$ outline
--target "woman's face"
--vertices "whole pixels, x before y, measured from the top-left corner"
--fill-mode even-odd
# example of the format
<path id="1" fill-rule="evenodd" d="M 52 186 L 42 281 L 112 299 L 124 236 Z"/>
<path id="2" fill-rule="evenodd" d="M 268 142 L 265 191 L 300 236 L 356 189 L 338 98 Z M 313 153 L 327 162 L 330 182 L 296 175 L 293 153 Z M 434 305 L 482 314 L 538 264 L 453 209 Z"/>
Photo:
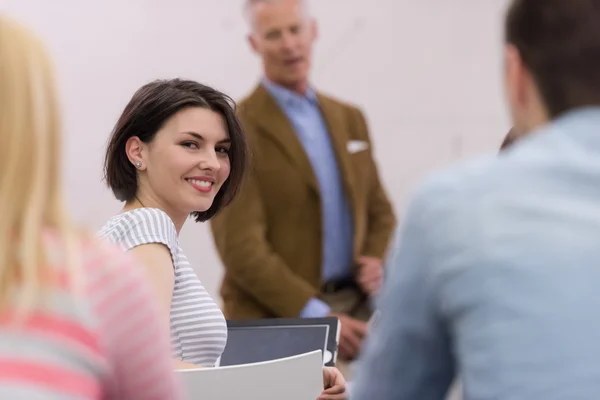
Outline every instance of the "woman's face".
<path id="1" fill-rule="evenodd" d="M 191 107 L 181 110 L 172 116 L 157 133 L 151 142 L 142 146 L 143 167 L 140 175 L 138 197 L 149 199 L 154 203 L 172 212 L 188 215 L 195 211 L 203 212 L 210 208 L 218 192 L 229 176 L 230 170 L 229 152 L 231 144 L 224 118 L 216 112 L 201 107 Z"/>

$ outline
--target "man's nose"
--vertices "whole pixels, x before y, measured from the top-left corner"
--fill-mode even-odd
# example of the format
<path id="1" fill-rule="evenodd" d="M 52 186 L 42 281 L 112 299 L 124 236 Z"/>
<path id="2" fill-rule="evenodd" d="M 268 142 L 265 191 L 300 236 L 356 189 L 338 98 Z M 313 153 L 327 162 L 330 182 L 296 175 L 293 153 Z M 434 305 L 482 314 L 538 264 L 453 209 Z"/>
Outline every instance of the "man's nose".
<path id="1" fill-rule="evenodd" d="M 282 46 L 284 50 L 288 51 L 292 51 L 296 45 L 297 40 L 295 35 L 291 33 L 285 33 L 283 34 L 282 39 Z"/>

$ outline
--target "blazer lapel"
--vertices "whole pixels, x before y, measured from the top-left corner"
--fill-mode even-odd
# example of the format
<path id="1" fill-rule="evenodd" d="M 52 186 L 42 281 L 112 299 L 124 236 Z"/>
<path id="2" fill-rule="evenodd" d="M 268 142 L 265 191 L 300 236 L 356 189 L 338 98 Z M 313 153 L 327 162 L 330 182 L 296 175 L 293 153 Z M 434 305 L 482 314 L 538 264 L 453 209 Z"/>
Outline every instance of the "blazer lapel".
<path id="1" fill-rule="evenodd" d="M 271 138 L 275 140 L 290 160 L 295 165 L 305 178 L 307 182 L 318 194 L 319 190 L 317 181 L 313 171 L 312 166 L 300 141 L 297 136 L 291 123 L 276 101 L 261 84 L 256 89 L 253 95 L 256 100 L 255 118 L 257 123 L 261 125 Z"/>
<path id="2" fill-rule="evenodd" d="M 338 165 L 343 184 L 353 218 L 354 224 L 356 227 L 356 221 L 359 216 L 357 208 L 355 192 L 355 185 L 354 181 L 355 177 L 351 161 L 350 155 L 347 148 L 349 137 L 347 132 L 348 126 L 344 115 L 340 112 L 340 108 L 327 97 L 318 94 L 318 99 L 321 110 L 327 125 L 337 159 Z"/>

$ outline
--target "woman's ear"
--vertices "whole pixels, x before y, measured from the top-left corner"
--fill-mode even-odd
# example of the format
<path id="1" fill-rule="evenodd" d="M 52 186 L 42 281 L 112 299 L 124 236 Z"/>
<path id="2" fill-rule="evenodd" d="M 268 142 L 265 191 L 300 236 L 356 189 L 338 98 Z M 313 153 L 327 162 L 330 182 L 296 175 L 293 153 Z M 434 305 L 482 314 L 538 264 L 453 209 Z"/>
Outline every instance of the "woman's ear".
<path id="1" fill-rule="evenodd" d="M 126 156 L 127 154 L 128 159 L 138 170 L 142 170 L 146 168 L 144 161 L 144 144 L 137 136 L 133 136 L 128 139 L 125 146 Z"/>

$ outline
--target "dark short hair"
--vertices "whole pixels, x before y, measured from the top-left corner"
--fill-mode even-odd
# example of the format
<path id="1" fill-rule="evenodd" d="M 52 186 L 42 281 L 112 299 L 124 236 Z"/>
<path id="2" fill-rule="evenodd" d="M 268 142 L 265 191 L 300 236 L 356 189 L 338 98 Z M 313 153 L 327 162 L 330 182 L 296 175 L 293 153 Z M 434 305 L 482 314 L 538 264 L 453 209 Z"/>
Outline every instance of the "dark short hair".
<path id="1" fill-rule="evenodd" d="M 533 76 L 549 114 L 553 118 L 564 112 L 577 107 L 600 105 L 600 0 L 514 0 L 507 13 L 505 29 L 505 40 L 517 48 L 524 63 Z"/>
<path id="2" fill-rule="evenodd" d="M 225 120 L 231 143 L 229 154 L 231 168 L 229 176 L 217 194 L 210 208 L 206 211 L 191 213 L 197 222 L 203 222 L 211 218 L 221 209 L 231 202 L 240 188 L 248 161 L 248 146 L 239 120 L 236 115 L 235 102 L 228 96 L 212 88 L 190 80 L 173 79 L 171 80 L 157 80 L 147 84 L 137 90 L 123 111 L 111 134 L 106 151 L 104 165 L 105 180 L 117 199 L 123 201 L 130 201 L 135 198 L 138 188 L 137 171 L 126 156 L 126 143 L 129 138 L 136 136 L 144 143 L 150 143 L 164 124 L 177 112 L 188 107 L 202 107 L 220 114 Z"/>

